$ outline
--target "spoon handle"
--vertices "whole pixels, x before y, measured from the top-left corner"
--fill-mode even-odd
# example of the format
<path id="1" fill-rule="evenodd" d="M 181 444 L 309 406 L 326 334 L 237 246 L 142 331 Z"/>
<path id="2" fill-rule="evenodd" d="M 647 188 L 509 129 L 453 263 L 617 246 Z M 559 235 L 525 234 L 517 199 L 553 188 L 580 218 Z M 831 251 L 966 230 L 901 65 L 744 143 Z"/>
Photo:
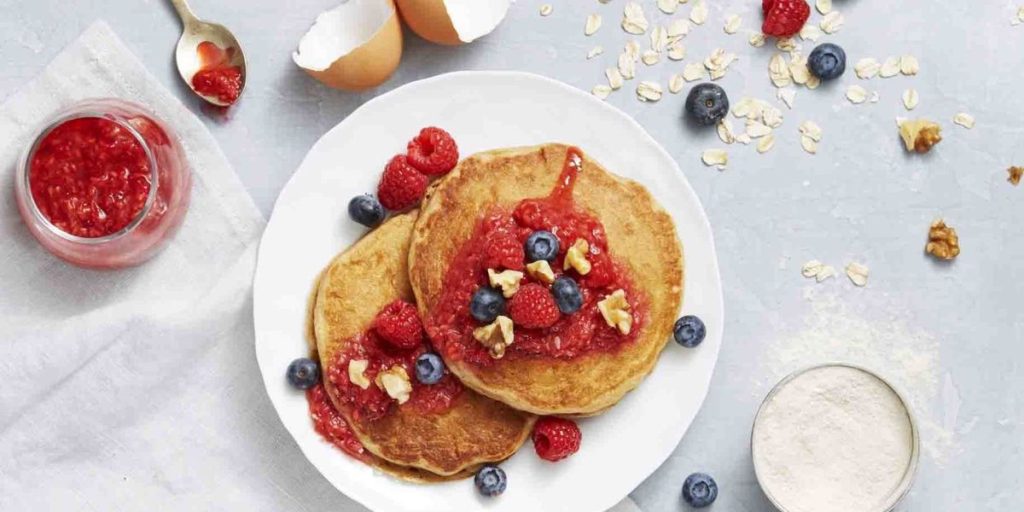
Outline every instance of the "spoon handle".
<path id="1" fill-rule="evenodd" d="M 190 24 L 196 22 L 198 19 L 191 9 L 186 0 L 170 0 L 176 10 L 182 22 L 186 27 Z"/>

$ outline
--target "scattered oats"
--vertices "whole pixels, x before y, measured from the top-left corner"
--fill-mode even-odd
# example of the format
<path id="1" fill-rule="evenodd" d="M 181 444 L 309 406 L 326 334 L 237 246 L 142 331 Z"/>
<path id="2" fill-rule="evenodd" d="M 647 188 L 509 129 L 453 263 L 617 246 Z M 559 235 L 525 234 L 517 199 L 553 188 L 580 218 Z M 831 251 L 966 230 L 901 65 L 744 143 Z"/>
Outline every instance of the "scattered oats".
<path id="1" fill-rule="evenodd" d="M 753 141 L 752 140 L 747 134 L 743 133 L 740 134 L 736 136 L 736 141 L 743 144 L 749 144 Z"/>
<path id="2" fill-rule="evenodd" d="M 751 139 L 763 137 L 770 134 L 773 129 L 759 121 L 747 120 L 745 132 Z"/>
<path id="3" fill-rule="evenodd" d="M 673 74 L 669 80 L 669 89 L 670 93 L 675 94 L 679 93 L 683 89 L 685 85 L 685 81 L 681 75 L 677 74 Z"/>
<path id="4" fill-rule="evenodd" d="M 666 29 L 661 26 L 655 26 L 650 35 L 651 48 L 657 52 L 660 52 L 664 50 L 669 41 L 669 37 Z"/>
<path id="5" fill-rule="evenodd" d="M 627 53 L 622 53 L 618 59 L 618 71 L 624 79 L 629 80 L 635 78 L 635 60 Z"/>
<path id="6" fill-rule="evenodd" d="M 651 66 L 657 63 L 660 59 L 660 55 L 657 51 L 653 50 L 647 50 L 642 53 L 641 60 L 645 65 Z"/>
<path id="7" fill-rule="evenodd" d="M 806 85 L 810 80 L 812 76 L 807 66 L 807 61 L 805 57 L 797 55 L 792 58 L 789 67 L 790 72 L 793 82 L 799 85 Z"/>
<path id="8" fill-rule="evenodd" d="M 597 56 L 601 55 L 604 51 L 602 46 L 597 46 L 593 48 L 587 53 L 587 58 L 588 60 L 592 59 Z"/>
<path id="9" fill-rule="evenodd" d="M 762 112 L 762 116 L 763 123 L 771 128 L 778 128 L 783 122 L 782 110 L 769 105 L 764 105 Z"/>
<path id="10" fill-rule="evenodd" d="M 669 24 L 667 30 L 669 37 L 675 38 L 680 37 L 684 37 L 688 34 L 690 27 L 690 22 L 686 19 L 676 19 Z"/>
<path id="11" fill-rule="evenodd" d="M 736 33 L 739 29 L 742 23 L 742 20 L 740 16 L 733 14 L 727 17 L 725 22 L 724 29 L 725 33 L 732 35 Z"/>
<path id="12" fill-rule="evenodd" d="M 704 64 L 710 73 L 711 79 L 716 80 L 724 76 L 728 66 L 738 57 L 733 53 L 728 53 L 723 49 L 720 48 L 713 51 L 711 55 L 705 59 Z"/>
<path id="13" fill-rule="evenodd" d="M 693 62 L 686 64 L 682 75 L 685 81 L 690 82 L 703 79 L 706 77 L 704 65 L 702 63 Z"/>
<path id="14" fill-rule="evenodd" d="M 736 137 L 733 131 L 733 126 L 731 121 L 727 118 L 723 118 L 716 126 L 718 137 L 725 143 L 730 145 L 736 141 Z"/>
<path id="15" fill-rule="evenodd" d="M 840 30 L 845 20 L 839 11 L 833 11 L 825 15 L 820 24 L 821 30 L 827 34 L 832 34 Z"/>
<path id="16" fill-rule="evenodd" d="M 553 11 L 553 6 L 550 4 L 543 4 L 540 8 L 540 14 L 543 16 L 549 16 Z"/>
<path id="17" fill-rule="evenodd" d="M 760 139 L 756 147 L 757 151 L 762 154 L 768 152 L 774 147 L 775 143 L 775 138 L 774 134 L 770 133 Z"/>
<path id="18" fill-rule="evenodd" d="M 799 130 L 802 135 L 811 139 L 816 142 L 821 141 L 822 135 L 822 130 L 819 125 L 812 121 L 805 121 L 800 125 Z"/>
<path id="19" fill-rule="evenodd" d="M 623 13 L 624 15 L 621 25 L 622 29 L 628 33 L 637 35 L 644 34 L 649 27 L 649 23 L 644 14 L 642 6 L 637 2 L 631 1 L 625 4 Z"/>
<path id="20" fill-rule="evenodd" d="M 731 107 L 731 112 L 735 117 L 740 118 L 748 117 L 754 110 L 755 106 L 755 100 L 748 97 L 743 97 Z"/>
<path id="21" fill-rule="evenodd" d="M 810 24 L 806 24 L 800 31 L 799 36 L 802 40 L 816 41 L 823 35 L 819 27 Z"/>
<path id="22" fill-rule="evenodd" d="M 867 99 L 867 90 L 859 85 L 851 85 L 846 92 L 846 96 L 849 101 L 854 104 L 859 104 L 864 103 Z"/>
<path id="23" fill-rule="evenodd" d="M 803 149 L 807 152 L 811 154 L 816 154 L 817 150 L 817 142 L 813 139 L 807 136 L 801 136 L 801 145 Z"/>
<path id="24" fill-rule="evenodd" d="M 815 4 L 818 11 L 823 15 L 828 15 L 832 10 L 832 0 L 816 0 Z"/>
<path id="25" fill-rule="evenodd" d="M 818 88 L 821 84 L 821 79 L 816 76 L 811 75 L 807 81 L 805 85 L 807 88 L 813 90 Z"/>
<path id="26" fill-rule="evenodd" d="M 612 92 L 612 88 L 606 85 L 600 84 L 594 86 L 591 91 L 593 95 L 602 100 L 606 99 Z"/>
<path id="27" fill-rule="evenodd" d="M 751 34 L 748 40 L 749 44 L 754 47 L 762 47 L 766 42 L 766 36 L 762 33 L 759 32 Z"/>
<path id="28" fill-rule="evenodd" d="M 686 47 L 681 43 L 677 41 L 669 45 L 667 54 L 669 59 L 676 61 L 683 60 L 686 55 Z"/>
<path id="29" fill-rule="evenodd" d="M 797 50 L 797 45 L 794 39 L 790 37 L 784 37 L 786 38 L 781 38 L 776 41 L 776 48 L 782 51 L 789 52 L 793 52 Z"/>
<path id="30" fill-rule="evenodd" d="M 877 60 L 877 59 L 868 57 L 858 60 L 854 67 L 855 72 L 858 77 L 862 79 L 869 79 L 875 76 L 879 73 L 881 66 Z"/>
<path id="31" fill-rule="evenodd" d="M 606 78 L 611 89 L 616 90 L 620 89 L 622 87 L 624 79 L 618 68 L 607 68 L 605 71 Z"/>
<path id="32" fill-rule="evenodd" d="M 695 4 L 692 9 L 689 18 L 694 24 L 701 25 L 706 22 L 708 15 L 708 9 L 705 0 L 696 0 Z"/>
<path id="33" fill-rule="evenodd" d="M 628 41 L 624 47 L 624 53 L 627 55 L 635 62 L 639 60 L 640 56 L 641 49 L 639 43 L 635 40 Z"/>
<path id="34" fill-rule="evenodd" d="M 792 109 L 795 100 L 796 90 L 787 88 L 785 89 L 777 89 L 777 98 L 781 100 L 788 108 Z"/>
<path id="35" fill-rule="evenodd" d="M 835 269 L 832 267 L 816 260 L 811 260 L 804 264 L 801 269 L 801 274 L 807 278 L 814 278 L 819 283 L 835 275 Z"/>
<path id="36" fill-rule="evenodd" d="M 845 271 L 852 283 L 858 287 L 863 287 L 867 284 L 869 268 L 864 265 L 856 262 L 851 262 L 846 266 Z"/>
<path id="37" fill-rule="evenodd" d="M 902 100 L 904 105 L 907 110 L 912 110 L 918 105 L 919 99 L 919 95 L 916 89 L 911 88 L 906 90 L 905 90 L 902 96 Z"/>
<path id="38" fill-rule="evenodd" d="M 1015 18 L 1011 21 L 1011 25 L 1018 25 L 1024 22 L 1024 6 L 1021 6 L 1018 10 Z"/>
<path id="39" fill-rule="evenodd" d="M 728 155 L 726 151 L 721 149 L 710 149 L 704 151 L 702 155 L 702 161 L 707 166 L 715 166 L 720 170 L 724 170 L 728 163 Z"/>
<path id="40" fill-rule="evenodd" d="M 903 55 L 900 60 L 900 70 L 902 74 L 909 76 L 915 76 L 919 71 L 919 63 L 916 57 L 909 55 Z"/>
<path id="41" fill-rule="evenodd" d="M 584 32 L 586 36 L 590 36 L 594 34 L 601 28 L 602 24 L 602 17 L 598 14 L 590 14 L 587 18 L 585 24 Z"/>
<path id="42" fill-rule="evenodd" d="M 975 118 L 969 114 L 965 113 L 957 113 L 953 119 L 954 123 L 963 127 L 967 129 L 972 129 L 975 125 Z"/>
<path id="43" fill-rule="evenodd" d="M 772 82 L 776 87 L 781 88 L 792 84 L 792 81 L 789 68 L 786 63 L 783 54 L 777 53 L 769 60 L 769 75 Z"/>
<path id="44" fill-rule="evenodd" d="M 883 78 L 889 78 L 898 75 L 901 70 L 901 57 L 888 57 L 882 65 L 879 72 L 879 76 Z"/>
<path id="45" fill-rule="evenodd" d="M 1018 167 L 1014 166 L 1007 169 L 1008 175 L 1007 181 L 1012 185 L 1017 186 L 1020 184 L 1021 180 L 1024 175 L 1024 167 Z"/>
<path id="46" fill-rule="evenodd" d="M 643 102 L 657 102 L 662 98 L 663 90 L 660 84 L 650 81 L 641 81 L 638 85 L 636 91 L 638 99 Z"/>
<path id="47" fill-rule="evenodd" d="M 674 14 L 680 2 L 677 0 L 657 0 L 657 5 L 659 9 L 663 12 L 667 14 Z"/>

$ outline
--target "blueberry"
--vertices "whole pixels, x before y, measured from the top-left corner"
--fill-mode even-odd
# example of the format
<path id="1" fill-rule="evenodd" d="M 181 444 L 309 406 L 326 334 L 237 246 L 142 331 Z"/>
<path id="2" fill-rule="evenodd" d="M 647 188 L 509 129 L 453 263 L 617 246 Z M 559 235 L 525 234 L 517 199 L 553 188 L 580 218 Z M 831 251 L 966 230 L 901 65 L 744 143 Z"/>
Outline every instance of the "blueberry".
<path id="1" fill-rule="evenodd" d="M 687 477 L 683 484 L 682 491 L 683 499 L 692 507 L 697 508 L 701 508 L 709 506 L 716 500 L 718 492 L 718 488 L 714 479 L 709 475 L 702 473 L 694 473 Z"/>
<path id="2" fill-rule="evenodd" d="M 418 357 L 415 364 L 415 369 L 417 378 L 422 384 L 431 385 L 437 383 L 443 376 L 445 367 L 441 358 L 436 353 L 427 352 Z"/>
<path id="3" fill-rule="evenodd" d="M 290 384 L 296 388 L 304 390 L 312 387 L 319 381 L 319 366 L 317 362 L 307 358 L 300 358 L 295 360 L 288 366 L 287 373 L 287 378 Z"/>
<path id="4" fill-rule="evenodd" d="M 696 316 L 689 315 L 681 317 L 677 320 L 674 326 L 673 335 L 676 342 L 682 346 L 691 348 L 697 346 L 704 340 L 706 333 L 706 329 L 704 323 Z"/>
<path id="5" fill-rule="evenodd" d="M 845 72 L 846 66 L 846 55 L 844 50 L 837 45 L 830 43 L 825 43 L 816 47 L 810 54 L 808 58 L 808 68 L 812 74 L 823 80 L 829 80 L 837 78 Z"/>
<path id="6" fill-rule="evenodd" d="M 348 205 L 348 211 L 349 215 L 355 222 L 371 228 L 378 226 L 384 220 L 385 214 L 385 210 L 379 201 L 374 197 L 365 193 L 351 199 Z"/>
<path id="7" fill-rule="evenodd" d="M 552 232 L 542 230 L 531 233 L 524 244 L 525 253 L 527 258 L 530 262 L 542 260 L 554 261 L 559 251 L 559 240 Z"/>
<path id="8" fill-rule="evenodd" d="M 505 473 L 501 468 L 491 465 L 484 465 L 476 474 L 474 478 L 474 483 L 481 494 L 487 496 L 496 496 L 501 494 L 505 491 L 507 484 L 507 478 Z"/>
<path id="9" fill-rule="evenodd" d="M 561 276 L 552 283 L 551 291 L 556 301 L 558 309 L 564 314 L 571 314 L 576 312 L 582 307 L 583 297 L 578 285 L 571 277 L 565 276 Z"/>
<path id="10" fill-rule="evenodd" d="M 497 317 L 505 312 L 506 301 L 501 292 L 493 288 L 487 287 L 481 287 L 473 294 L 470 305 L 470 311 L 472 316 L 480 323 L 488 324 L 494 321 Z"/>
<path id="11" fill-rule="evenodd" d="M 710 83 L 703 83 L 695 86 L 691 89 L 686 99 L 685 106 L 686 111 L 696 123 L 707 126 L 716 124 L 728 114 L 730 104 L 726 93 L 720 86 Z"/>

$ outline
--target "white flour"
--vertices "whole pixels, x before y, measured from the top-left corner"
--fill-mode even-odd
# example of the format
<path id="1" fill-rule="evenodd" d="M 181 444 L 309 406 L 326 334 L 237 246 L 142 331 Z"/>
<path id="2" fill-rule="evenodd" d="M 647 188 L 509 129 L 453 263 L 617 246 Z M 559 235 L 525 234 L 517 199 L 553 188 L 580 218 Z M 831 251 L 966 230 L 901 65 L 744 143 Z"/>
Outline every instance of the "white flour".
<path id="1" fill-rule="evenodd" d="M 885 509 L 904 476 L 911 459 L 913 445 L 911 423 L 902 400 L 883 382 L 862 370 L 843 367 L 826 367 L 809 371 L 786 384 L 765 406 L 758 419 L 754 434 L 754 459 L 762 485 L 788 512 L 878 512 Z"/>
<path id="2" fill-rule="evenodd" d="M 845 294 L 830 287 L 812 285 L 804 288 L 808 309 L 802 326 L 780 322 L 777 337 L 767 340 L 763 356 L 767 372 L 757 377 L 752 391 L 761 398 L 777 380 L 792 372 L 808 366 L 830 362 L 847 362 L 869 368 L 883 375 L 907 397 L 918 421 L 923 450 L 931 462 L 941 466 L 960 451 L 957 441 L 957 392 L 949 376 L 941 373 L 939 345 L 935 336 L 919 325 L 898 299 L 876 296 L 872 310 L 855 294 Z"/>

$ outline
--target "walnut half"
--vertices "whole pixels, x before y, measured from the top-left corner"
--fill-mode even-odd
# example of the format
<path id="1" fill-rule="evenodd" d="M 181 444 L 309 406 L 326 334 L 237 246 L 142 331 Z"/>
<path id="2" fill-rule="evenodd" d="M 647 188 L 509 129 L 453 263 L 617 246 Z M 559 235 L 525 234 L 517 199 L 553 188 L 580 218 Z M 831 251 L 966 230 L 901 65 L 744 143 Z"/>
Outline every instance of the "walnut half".
<path id="1" fill-rule="evenodd" d="M 951 227 L 946 225 L 943 220 L 938 219 L 931 224 L 929 232 L 929 239 L 925 249 L 926 253 L 930 254 L 936 258 L 948 261 L 952 260 L 960 254 L 959 240 L 956 231 Z"/>
<path id="2" fill-rule="evenodd" d="M 907 150 L 919 153 L 926 153 L 936 144 L 942 140 L 941 133 L 941 126 L 934 122 L 923 119 L 905 120 L 899 124 L 899 132 Z"/>
<path id="3" fill-rule="evenodd" d="M 1019 185 L 1024 174 L 1024 167 L 1018 167 L 1014 166 L 1009 168 L 1008 171 L 1009 176 L 1007 181 L 1011 184 L 1015 186 Z"/>

